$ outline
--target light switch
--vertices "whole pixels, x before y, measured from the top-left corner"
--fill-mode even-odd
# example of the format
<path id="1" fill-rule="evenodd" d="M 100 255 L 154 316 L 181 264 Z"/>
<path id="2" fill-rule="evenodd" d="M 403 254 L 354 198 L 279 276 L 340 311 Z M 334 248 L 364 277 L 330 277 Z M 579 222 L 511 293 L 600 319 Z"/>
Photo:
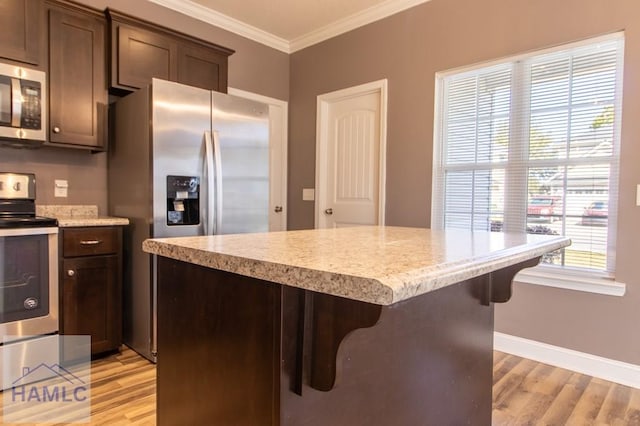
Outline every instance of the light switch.
<path id="1" fill-rule="evenodd" d="M 302 197 L 303 201 L 314 201 L 315 199 L 315 189 L 313 188 L 303 188 Z"/>
<path id="2" fill-rule="evenodd" d="M 54 183 L 54 196 L 57 197 L 67 197 L 68 195 L 68 181 L 66 180 L 55 180 Z"/>

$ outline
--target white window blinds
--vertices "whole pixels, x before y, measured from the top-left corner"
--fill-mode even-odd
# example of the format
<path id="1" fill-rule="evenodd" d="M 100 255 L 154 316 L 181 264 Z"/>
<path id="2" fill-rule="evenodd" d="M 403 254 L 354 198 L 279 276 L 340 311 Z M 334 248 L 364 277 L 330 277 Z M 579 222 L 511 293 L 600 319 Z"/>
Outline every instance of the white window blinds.
<path id="1" fill-rule="evenodd" d="M 432 227 L 567 235 L 573 240 L 572 246 L 544 257 L 543 262 L 564 267 L 613 271 L 614 235 L 620 122 L 623 40 L 621 34 L 573 46 L 566 46 L 551 52 L 530 55 L 496 64 L 438 76 L 439 99 L 436 110 Z"/>

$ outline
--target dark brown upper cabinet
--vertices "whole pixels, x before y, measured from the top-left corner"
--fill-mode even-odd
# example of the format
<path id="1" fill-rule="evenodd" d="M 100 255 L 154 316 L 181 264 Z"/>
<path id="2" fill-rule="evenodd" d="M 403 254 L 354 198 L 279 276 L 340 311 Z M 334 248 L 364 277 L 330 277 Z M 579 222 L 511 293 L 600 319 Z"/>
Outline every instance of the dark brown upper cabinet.
<path id="1" fill-rule="evenodd" d="M 149 85 L 153 77 L 223 92 L 227 92 L 227 78 L 228 58 L 234 51 L 160 26 L 107 9 L 107 15 L 109 20 L 111 49 L 110 86 L 117 93 L 129 92 Z"/>
<path id="2" fill-rule="evenodd" d="M 157 33 L 121 24 L 116 27 L 117 46 L 116 53 L 117 70 L 112 69 L 117 77 L 117 87 L 122 88 L 140 88 L 148 85 L 153 77 L 175 81 L 177 74 L 177 43 L 170 38 Z"/>
<path id="3" fill-rule="evenodd" d="M 222 54 L 216 49 L 203 46 L 187 44 L 180 44 L 178 50 L 178 68 L 177 81 L 189 85 L 226 93 L 227 89 L 227 59 L 228 55 Z"/>
<path id="4" fill-rule="evenodd" d="M 86 148 L 98 151 L 105 149 L 107 122 L 108 94 L 106 80 L 105 45 L 106 22 L 103 15 L 90 11 L 70 8 L 50 6 L 48 11 L 49 31 L 49 144 Z"/>
<path id="5" fill-rule="evenodd" d="M 20 62 L 36 65 L 40 64 L 42 49 L 42 39 L 41 34 L 43 18 L 43 13 L 42 0 L 0 0 L 0 57 Z"/>

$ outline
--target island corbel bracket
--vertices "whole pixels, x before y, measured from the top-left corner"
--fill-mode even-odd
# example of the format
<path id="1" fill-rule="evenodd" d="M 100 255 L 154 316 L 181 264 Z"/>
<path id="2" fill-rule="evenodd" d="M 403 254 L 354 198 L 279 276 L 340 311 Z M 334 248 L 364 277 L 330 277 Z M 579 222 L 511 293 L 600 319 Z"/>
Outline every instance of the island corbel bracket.
<path id="1" fill-rule="evenodd" d="M 491 303 L 506 303 L 512 296 L 512 286 L 515 275 L 523 269 L 535 266 L 539 264 L 541 257 L 536 257 L 526 261 L 515 264 L 500 270 L 494 271 L 486 275 L 484 281 L 484 293 L 482 299 L 482 305 L 488 305 Z"/>
<path id="2" fill-rule="evenodd" d="M 311 330 L 312 350 L 310 364 L 310 387 L 320 391 L 330 391 L 335 385 L 337 372 L 339 369 L 338 348 L 347 335 L 355 330 L 374 326 L 379 320 L 382 310 L 382 306 L 313 292 L 313 308 L 312 318 L 313 324 Z"/>

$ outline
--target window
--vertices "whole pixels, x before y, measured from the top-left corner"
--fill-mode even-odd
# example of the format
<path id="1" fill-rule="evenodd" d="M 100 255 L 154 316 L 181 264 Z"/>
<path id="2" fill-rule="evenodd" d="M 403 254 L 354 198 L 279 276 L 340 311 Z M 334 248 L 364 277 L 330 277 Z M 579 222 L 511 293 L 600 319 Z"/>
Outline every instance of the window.
<path id="1" fill-rule="evenodd" d="M 617 204 L 617 179 L 620 124 L 623 36 L 615 35 L 461 71 L 437 75 L 438 101 L 436 112 L 436 133 L 434 141 L 434 200 L 431 225 L 435 228 L 459 228 L 500 232 L 522 232 L 565 235 L 573 240 L 572 246 L 543 257 L 543 263 L 568 270 L 598 271 L 611 277 L 614 266 L 615 209 Z"/>

